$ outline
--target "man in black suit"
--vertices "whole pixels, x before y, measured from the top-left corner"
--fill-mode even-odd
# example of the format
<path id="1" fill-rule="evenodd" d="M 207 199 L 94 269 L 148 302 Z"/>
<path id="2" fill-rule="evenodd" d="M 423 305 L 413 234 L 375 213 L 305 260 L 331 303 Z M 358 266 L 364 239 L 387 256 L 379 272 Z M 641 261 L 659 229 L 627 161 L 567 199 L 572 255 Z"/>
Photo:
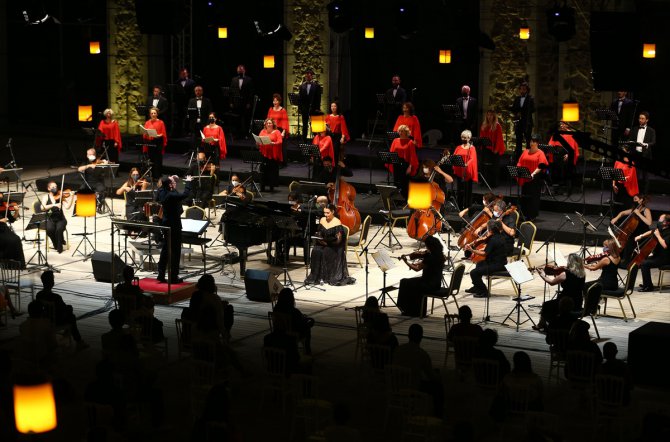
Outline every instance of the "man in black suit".
<path id="1" fill-rule="evenodd" d="M 246 67 L 241 64 L 237 66 L 237 75 L 231 79 L 230 88 L 231 93 L 230 106 L 232 112 L 239 115 L 237 131 L 237 136 L 243 136 L 248 129 L 249 121 L 254 99 L 254 86 L 252 78 L 246 74 Z"/>
<path id="2" fill-rule="evenodd" d="M 187 122 L 187 114 L 186 110 L 188 101 L 194 95 L 195 82 L 189 77 L 189 73 L 186 68 L 182 68 L 179 72 L 179 77 L 174 90 L 174 97 L 172 97 L 177 114 L 177 121 L 174 128 L 173 136 L 177 137 L 181 136 Z"/>
<path id="3" fill-rule="evenodd" d="M 303 139 L 307 140 L 309 119 L 311 114 L 316 114 L 321 113 L 320 109 L 321 95 L 321 86 L 314 79 L 314 74 L 313 70 L 309 69 L 305 72 L 305 78 L 299 89 L 299 108 L 302 120 Z"/>
<path id="4" fill-rule="evenodd" d="M 617 116 L 617 120 L 612 122 L 612 145 L 616 147 L 620 140 L 624 140 L 630 133 L 633 122 L 635 107 L 634 101 L 628 98 L 626 91 L 617 91 L 617 97 L 610 106 L 610 110 L 614 112 Z"/>
<path id="5" fill-rule="evenodd" d="M 190 99 L 187 106 L 190 129 L 193 136 L 195 145 L 200 145 L 200 132 L 207 123 L 209 114 L 213 111 L 211 101 L 203 96 L 203 90 L 202 86 L 198 85 L 194 88 L 195 97 Z"/>
<path id="6" fill-rule="evenodd" d="M 152 95 L 148 97 L 147 102 L 148 107 L 147 112 L 153 107 L 158 108 L 158 118 L 162 120 L 166 125 L 169 121 L 168 115 L 169 105 L 168 101 L 162 94 L 162 90 L 160 86 L 156 85 L 153 89 Z"/>
<path id="7" fill-rule="evenodd" d="M 518 160 L 522 153 L 524 140 L 529 144 L 534 124 L 533 119 L 533 114 L 535 111 L 534 100 L 530 93 L 530 88 L 527 82 L 522 82 L 519 87 L 519 96 L 516 97 L 512 106 L 511 111 L 514 115 L 516 142 L 515 156 L 514 161 Z"/>
<path id="8" fill-rule="evenodd" d="M 461 90 L 462 96 L 457 99 L 456 102 L 461 115 L 461 130 L 467 129 L 474 133 L 478 133 L 477 122 L 477 116 L 478 110 L 476 98 L 471 97 L 470 94 L 471 88 L 467 85 L 463 85 Z"/>
<path id="9" fill-rule="evenodd" d="M 649 113 L 645 111 L 639 112 L 638 121 L 639 125 L 632 128 L 629 136 L 629 140 L 637 143 L 635 149 L 638 154 L 645 158 L 652 160 L 652 151 L 656 142 L 656 137 L 655 130 L 648 126 L 649 118 Z M 647 172 L 645 169 L 637 169 L 641 171 L 642 191 L 644 194 L 648 194 L 649 188 L 649 184 Z"/>
<path id="10" fill-rule="evenodd" d="M 161 221 L 161 225 L 170 227 L 170 236 L 164 234 L 158 268 L 157 282 L 166 283 L 166 272 L 169 266 L 171 284 L 184 282 L 178 276 L 181 252 L 182 236 L 181 214 L 183 213 L 182 202 L 185 199 L 191 194 L 191 175 L 185 178 L 185 187 L 183 192 L 178 192 L 176 188 L 178 176 L 161 178 L 157 201 L 162 204 L 163 212 L 163 217 Z"/>
<path id="11" fill-rule="evenodd" d="M 400 86 L 401 80 L 398 74 L 392 76 L 392 87 L 385 92 L 385 111 L 389 129 L 392 130 L 395 124 L 397 118 L 402 112 L 402 104 L 407 101 L 407 95 L 405 89 Z"/>

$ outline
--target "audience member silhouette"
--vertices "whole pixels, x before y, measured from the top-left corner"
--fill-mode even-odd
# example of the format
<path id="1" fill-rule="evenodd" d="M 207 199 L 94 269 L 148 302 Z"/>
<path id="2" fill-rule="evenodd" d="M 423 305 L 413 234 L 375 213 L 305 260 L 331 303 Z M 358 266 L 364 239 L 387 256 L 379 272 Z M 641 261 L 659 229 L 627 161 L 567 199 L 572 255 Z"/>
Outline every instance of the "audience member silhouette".
<path id="1" fill-rule="evenodd" d="M 576 351 L 580 351 L 592 354 L 594 358 L 594 369 L 593 374 L 595 374 L 595 368 L 600 366 L 602 362 L 602 354 L 597 344 L 592 341 L 589 332 L 590 325 L 586 322 L 582 320 L 577 320 L 570 329 L 567 347 L 567 352 Z M 575 371 L 577 367 L 571 367 L 570 358 L 569 357 L 564 370 L 567 379 L 571 379 L 571 371 Z"/>
<path id="2" fill-rule="evenodd" d="M 209 360 L 213 356 L 215 365 L 221 369 L 225 368 L 229 365 L 235 368 L 241 373 L 246 373 L 240 362 L 238 355 L 228 343 L 228 341 L 223 341 L 217 321 L 217 313 L 212 309 L 202 308 L 198 316 L 198 320 L 195 326 L 192 330 L 192 341 L 194 356 L 197 359 Z M 214 348 L 214 356 L 206 353 L 208 346 Z"/>
<path id="3" fill-rule="evenodd" d="M 370 344 L 388 346 L 392 351 L 399 345 L 398 340 L 391 328 L 388 315 L 385 313 L 379 313 L 372 318 L 371 325 L 369 329 L 367 342 Z"/>
<path id="4" fill-rule="evenodd" d="M 232 305 L 218 296 L 217 292 L 218 290 L 214 279 L 211 274 L 204 274 L 198 281 L 196 285 L 197 290 L 192 294 L 188 307 L 184 308 L 182 312 L 181 318 L 187 320 L 197 323 L 204 308 L 214 310 L 216 317 L 217 327 L 222 337 L 228 341 L 230 338 L 230 332 L 232 328 L 234 320 L 234 310 Z"/>
<path id="5" fill-rule="evenodd" d="M 273 323 L 273 328 L 271 332 L 264 336 L 264 348 L 272 348 L 285 351 L 286 357 L 286 375 L 289 376 L 294 373 L 309 372 L 305 367 L 301 366 L 301 359 L 298 347 L 298 341 L 295 335 L 289 334 L 287 329 L 287 325 L 285 321 L 277 321 Z"/>
<path id="6" fill-rule="evenodd" d="M 92 403 L 111 406 L 114 411 L 113 424 L 118 429 L 123 429 L 126 421 L 126 397 L 124 392 L 115 381 L 113 365 L 110 361 L 104 359 L 98 362 L 95 368 L 96 378 L 86 386 L 84 397 L 85 400 Z"/>
<path id="7" fill-rule="evenodd" d="M 289 288 L 283 288 L 278 295 L 277 302 L 273 311 L 276 313 L 284 314 L 290 318 L 290 323 L 291 331 L 296 332 L 300 339 L 304 339 L 304 349 L 306 355 L 311 355 L 312 351 L 311 346 L 311 330 L 314 325 L 314 319 L 303 314 L 300 310 L 295 307 L 295 300 L 293 291 Z"/>
<path id="8" fill-rule="evenodd" d="M 351 416 L 349 406 L 343 403 L 335 403 L 333 406 L 333 424 L 327 427 L 324 431 L 325 442 L 360 442 L 362 439 L 360 432 L 356 429 L 348 426 Z"/>
<path id="9" fill-rule="evenodd" d="M 111 327 L 111 330 L 101 335 L 101 341 L 103 358 L 115 363 L 123 347 L 123 339 L 130 335 L 123 329 L 126 320 L 123 312 L 119 309 L 113 309 L 108 316 L 108 320 Z"/>
<path id="10" fill-rule="evenodd" d="M 528 409 L 532 411 L 543 411 L 543 385 L 540 377 L 533 371 L 530 357 L 525 351 L 517 351 L 513 356 L 513 360 L 514 368 L 503 379 L 503 391 L 508 391 L 512 389 L 526 389 L 529 393 Z"/>
<path id="11" fill-rule="evenodd" d="M 234 419 L 231 418 L 231 402 L 229 387 L 225 384 L 219 384 L 212 387 L 207 395 L 203 411 L 200 417 L 196 419 L 192 428 L 191 435 L 192 442 L 211 441 L 228 441 L 243 440 L 236 427 Z"/>
<path id="12" fill-rule="evenodd" d="M 459 308 L 459 322 L 451 326 L 447 338 L 451 342 L 455 338 L 464 336 L 475 337 L 479 338 L 482 333 L 482 328 L 477 324 L 471 324 L 472 312 L 469 306 L 464 305 Z"/>
<path id="13" fill-rule="evenodd" d="M 369 296 L 366 300 L 364 304 L 362 314 L 361 316 L 364 324 L 365 324 L 369 327 L 375 316 L 381 313 L 378 298 L 373 296 Z"/>
<path id="14" fill-rule="evenodd" d="M 498 333 L 492 329 L 486 329 L 480 334 L 479 344 L 475 354 L 475 358 L 485 359 L 499 362 L 499 377 L 498 381 L 501 382 L 505 375 L 510 372 L 510 364 L 503 352 L 495 347 L 498 339 Z"/>
<path id="15" fill-rule="evenodd" d="M 125 320 L 128 321 L 132 319 L 132 316 L 135 312 L 150 308 L 152 304 L 150 297 L 146 296 L 140 287 L 134 283 L 135 276 L 133 267 L 129 266 L 125 266 L 123 272 L 123 277 L 124 281 L 115 287 L 114 298 L 119 308 L 124 314 Z"/>
<path id="16" fill-rule="evenodd" d="M 632 377 L 628 365 L 625 361 L 617 359 L 618 348 L 614 342 L 606 342 L 603 347 L 603 356 L 605 360 L 599 368 L 599 374 L 621 377 L 624 382 L 624 405 L 628 405 L 630 402 L 630 397 L 633 386 Z"/>
<path id="17" fill-rule="evenodd" d="M 20 335 L 22 339 L 21 350 L 25 351 L 27 359 L 39 362 L 46 363 L 53 354 L 57 347 L 56 335 L 50 320 L 44 317 L 44 311 L 41 303 L 37 300 L 31 302 L 28 306 L 28 317 L 19 327 Z"/>

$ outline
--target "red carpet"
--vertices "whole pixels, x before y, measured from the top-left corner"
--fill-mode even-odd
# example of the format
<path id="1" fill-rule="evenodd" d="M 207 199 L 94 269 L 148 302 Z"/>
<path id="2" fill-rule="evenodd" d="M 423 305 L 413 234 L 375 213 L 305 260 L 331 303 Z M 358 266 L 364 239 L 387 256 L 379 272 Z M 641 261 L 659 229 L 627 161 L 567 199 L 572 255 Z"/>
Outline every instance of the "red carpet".
<path id="1" fill-rule="evenodd" d="M 182 300 L 189 299 L 196 288 L 196 283 L 186 282 L 178 284 L 159 283 L 155 278 L 143 278 L 139 280 L 140 288 L 146 293 L 150 293 L 157 304 L 166 305 L 182 301 Z M 170 287 L 170 291 L 168 294 L 168 287 Z"/>

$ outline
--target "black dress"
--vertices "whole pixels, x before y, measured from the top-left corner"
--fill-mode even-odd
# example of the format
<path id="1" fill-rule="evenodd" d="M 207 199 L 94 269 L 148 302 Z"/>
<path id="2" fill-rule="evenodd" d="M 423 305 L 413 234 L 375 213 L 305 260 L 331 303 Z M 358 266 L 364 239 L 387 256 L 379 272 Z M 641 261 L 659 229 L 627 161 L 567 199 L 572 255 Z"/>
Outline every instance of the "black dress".
<path id="1" fill-rule="evenodd" d="M 355 278 L 350 277 L 348 273 L 345 247 L 346 245 L 346 232 L 342 225 L 327 228 L 320 224 L 318 228 L 318 235 L 324 240 L 326 244 L 318 244 L 313 247 L 311 257 L 311 269 L 310 274 L 304 282 L 308 284 L 316 284 L 322 282 L 332 285 L 346 285 L 355 283 Z"/>
<path id="2" fill-rule="evenodd" d="M 427 252 L 423 259 L 423 268 L 421 277 L 409 278 L 404 278 L 400 280 L 397 302 L 399 308 L 405 316 L 419 316 L 425 312 L 425 303 L 422 307 L 420 303 L 424 294 L 437 291 L 441 287 L 442 272 L 444 264 L 444 260 L 442 256 L 437 256 Z"/>
<path id="3" fill-rule="evenodd" d="M 569 271 L 566 271 L 566 279 L 561 282 L 561 291 L 557 298 L 543 303 L 541 314 L 550 324 L 556 319 L 559 314 L 559 301 L 564 297 L 569 297 L 573 299 L 574 303 L 574 310 L 576 311 L 581 309 L 583 301 L 583 291 L 585 283 L 585 277 L 579 277 Z"/>

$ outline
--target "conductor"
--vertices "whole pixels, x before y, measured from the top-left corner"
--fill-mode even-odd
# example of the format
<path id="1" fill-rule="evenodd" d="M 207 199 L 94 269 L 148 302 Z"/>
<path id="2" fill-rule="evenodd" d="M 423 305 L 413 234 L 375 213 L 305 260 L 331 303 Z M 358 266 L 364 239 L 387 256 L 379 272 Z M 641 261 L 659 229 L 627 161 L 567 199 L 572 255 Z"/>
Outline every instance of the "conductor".
<path id="1" fill-rule="evenodd" d="M 178 192 L 176 188 L 178 177 L 174 175 L 170 177 L 163 177 L 160 182 L 160 187 L 158 191 L 158 202 L 162 204 L 163 217 L 160 225 L 170 227 L 170 235 L 163 235 L 163 242 L 158 267 L 158 274 L 157 281 L 163 283 L 167 282 L 165 277 L 167 266 L 170 265 L 170 283 L 176 284 L 184 281 L 178 277 L 181 248 L 181 233 L 182 229 L 181 220 L 181 215 L 183 212 L 182 201 L 190 195 L 191 191 L 191 177 L 190 175 L 185 178 L 185 187 L 183 192 Z"/>

